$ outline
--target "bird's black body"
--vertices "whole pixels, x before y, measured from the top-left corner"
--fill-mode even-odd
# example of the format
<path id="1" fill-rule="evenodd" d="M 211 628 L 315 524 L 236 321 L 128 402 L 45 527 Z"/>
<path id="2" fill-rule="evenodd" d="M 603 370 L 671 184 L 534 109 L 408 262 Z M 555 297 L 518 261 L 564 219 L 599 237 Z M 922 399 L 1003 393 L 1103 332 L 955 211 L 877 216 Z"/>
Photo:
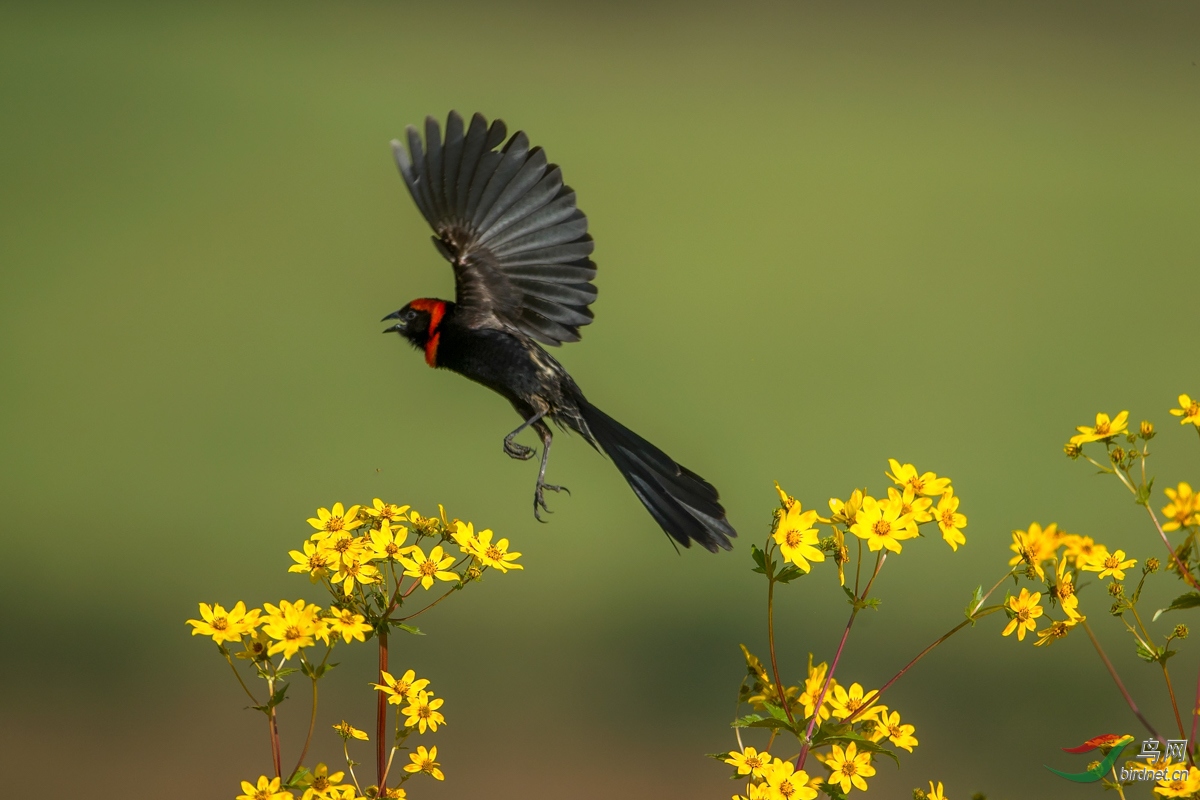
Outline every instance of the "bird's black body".
<path id="1" fill-rule="evenodd" d="M 539 345 L 579 340 L 579 328 L 591 322 L 590 303 L 596 298 L 595 266 L 588 257 L 593 247 L 584 215 L 574 205 L 574 193 L 562 183 L 560 171 L 518 131 L 499 151 L 506 132 L 500 120 L 490 126 L 477 113 L 466 131 L 460 116 L 451 113 L 444 142 L 436 121 L 426 119 L 426 152 L 414 128 L 409 128 L 409 153 L 397 141 L 393 144 L 400 170 L 417 205 L 435 230 L 434 245 L 455 268 L 458 302 L 419 298 L 385 318 L 398 320 L 393 329 L 423 352 L 429 366 L 455 371 L 507 398 L 524 422 L 504 439 L 505 452 L 516 459 L 530 459 L 535 451 L 514 441 L 526 427 L 532 427 L 542 439 L 543 448 L 533 510 L 546 509 L 544 490 L 563 490 L 543 482 L 553 435 L 547 421 L 580 433 L 592 446 L 608 454 L 653 517 L 674 540 L 688 547 L 693 540 L 712 551 L 730 547 L 735 534 L 713 486 L 592 405 L 565 369 Z"/>

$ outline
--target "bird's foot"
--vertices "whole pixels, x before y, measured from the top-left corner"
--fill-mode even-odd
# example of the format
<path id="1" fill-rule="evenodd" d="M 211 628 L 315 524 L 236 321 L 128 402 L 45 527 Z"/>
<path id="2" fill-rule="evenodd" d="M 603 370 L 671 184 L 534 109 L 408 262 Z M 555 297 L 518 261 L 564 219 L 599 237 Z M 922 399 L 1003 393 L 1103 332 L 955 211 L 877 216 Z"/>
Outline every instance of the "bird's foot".
<path id="1" fill-rule="evenodd" d="M 540 522 L 546 522 L 540 517 L 539 509 L 544 510 L 548 513 L 553 513 L 548 507 L 545 501 L 544 494 L 544 490 L 550 490 L 555 492 L 566 491 L 569 496 L 570 492 L 566 487 L 539 482 L 535 490 L 534 510 L 535 518 Z"/>
<path id="2" fill-rule="evenodd" d="M 529 460 L 535 453 L 534 448 L 523 445 L 510 438 L 506 438 L 503 445 L 505 453 L 512 458 L 519 460 Z"/>

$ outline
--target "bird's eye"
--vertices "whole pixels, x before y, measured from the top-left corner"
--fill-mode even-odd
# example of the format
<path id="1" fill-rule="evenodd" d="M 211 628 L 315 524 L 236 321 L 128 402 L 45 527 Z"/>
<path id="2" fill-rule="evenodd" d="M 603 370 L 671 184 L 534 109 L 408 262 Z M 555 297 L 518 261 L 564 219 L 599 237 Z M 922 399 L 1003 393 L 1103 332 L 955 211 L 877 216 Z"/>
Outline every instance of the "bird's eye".
<path id="1" fill-rule="evenodd" d="M 409 321 L 413 320 L 416 316 L 416 312 L 410 309 L 405 314 L 405 319 Z"/>

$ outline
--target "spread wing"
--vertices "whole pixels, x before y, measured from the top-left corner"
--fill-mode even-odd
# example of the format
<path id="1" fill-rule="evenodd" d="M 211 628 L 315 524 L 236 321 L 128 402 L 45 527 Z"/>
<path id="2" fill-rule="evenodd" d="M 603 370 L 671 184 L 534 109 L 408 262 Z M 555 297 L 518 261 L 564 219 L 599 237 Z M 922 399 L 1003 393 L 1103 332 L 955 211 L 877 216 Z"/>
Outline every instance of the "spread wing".
<path id="1" fill-rule="evenodd" d="M 399 140 L 392 142 L 397 165 L 415 203 L 436 234 L 433 242 L 455 269 L 457 304 L 489 318 L 493 317 L 548 345 L 580 340 L 579 328 L 591 322 L 594 316 L 588 306 L 596 299 L 595 266 L 589 257 L 594 247 L 583 212 L 576 208 L 574 191 L 564 184 L 559 167 L 548 163 L 542 148 L 530 146 L 525 133 L 519 131 L 504 143 L 507 128 L 500 119 L 489 125 L 483 115 L 475 114 L 467 128 L 458 112 L 449 113 L 444 140 L 438 124 L 431 116 L 425 119 L 425 148 L 415 127 L 407 127 L 407 150 Z"/>

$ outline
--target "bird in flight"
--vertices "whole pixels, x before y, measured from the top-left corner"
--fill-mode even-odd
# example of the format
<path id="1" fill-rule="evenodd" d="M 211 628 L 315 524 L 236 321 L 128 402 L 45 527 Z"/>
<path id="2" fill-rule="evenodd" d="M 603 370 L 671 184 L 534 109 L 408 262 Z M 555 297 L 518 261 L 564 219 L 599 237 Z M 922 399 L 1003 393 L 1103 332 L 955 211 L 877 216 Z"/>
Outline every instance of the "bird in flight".
<path id="1" fill-rule="evenodd" d="M 521 130 L 508 138 L 505 123 L 474 114 L 468 126 L 457 112 L 449 113 L 444 138 L 436 119 L 426 117 L 424 145 L 415 126 L 407 127 L 407 149 L 399 140 L 392 142 L 396 163 L 415 204 L 434 231 L 433 245 L 455 270 L 456 301 L 419 298 L 383 318 L 396 322 L 383 333 L 397 332 L 424 354 L 427 365 L 457 372 L 505 397 L 524 421 L 502 440 L 505 453 L 520 461 L 534 457 L 535 450 L 515 440 L 527 428 L 534 428 L 543 445 L 534 498 L 534 517 L 547 508 L 544 492 L 566 490 L 544 481 L 553 436 L 547 421 L 580 434 L 590 444 L 608 455 L 657 523 L 675 541 L 687 548 L 694 542 L 711 551 L 730 548 L 735 533 L 712 485 L 591 404 L 566 370 L 542 346 L 579 341 L 581 327 L 592 322 L 596 266 L 590 259 L 594 246 L 585 215 L 576 206 L 576 193 L 564 183 L 561 171 Z"/>

